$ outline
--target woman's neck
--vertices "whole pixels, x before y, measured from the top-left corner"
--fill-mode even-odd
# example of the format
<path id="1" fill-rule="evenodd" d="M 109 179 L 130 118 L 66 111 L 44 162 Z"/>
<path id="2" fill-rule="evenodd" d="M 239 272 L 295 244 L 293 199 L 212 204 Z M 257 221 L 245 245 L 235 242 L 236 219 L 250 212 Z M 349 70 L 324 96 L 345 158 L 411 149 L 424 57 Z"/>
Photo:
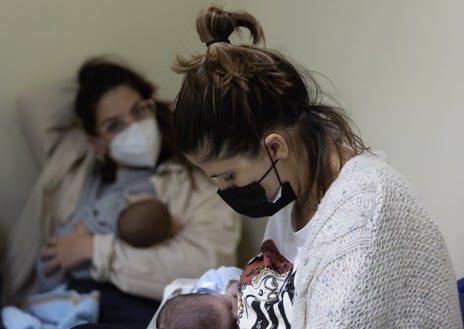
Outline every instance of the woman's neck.
<path id="1" fill-rule="evenodd" d="M 323 198 L 324 194 L 318 198 L 318 193 L 317 188 L 314 188 L 309 197 L 301 196 L 296 200 L 292 215 L 295 231 L 297 231 L 304 227 L 313 217 L 318 210 L 319 200 Z M 343 166 L 348 160 L 352 158 L 354 154 L 350 151 L 346 149 L 342 149 L 341 160 L 334 145 L 330 144 L 326 162 L 327 166 L 327 189 L 337 178 Z M 302 177 L 299 179 L 308 179 Z M 304 175 L 307 177 L 310 175 Z"/>
<path id="2" fill-rule="evenodd" d="M 293 209 L 292 215 L 292 219 L 295 232 L 298 231 L 308 224 L 316 212 L 317 210 L 317 205 L 312 207 L 310 203 L 304 203 L 300 200 L 298 198 L 295 202 L 295 205 Z"/>

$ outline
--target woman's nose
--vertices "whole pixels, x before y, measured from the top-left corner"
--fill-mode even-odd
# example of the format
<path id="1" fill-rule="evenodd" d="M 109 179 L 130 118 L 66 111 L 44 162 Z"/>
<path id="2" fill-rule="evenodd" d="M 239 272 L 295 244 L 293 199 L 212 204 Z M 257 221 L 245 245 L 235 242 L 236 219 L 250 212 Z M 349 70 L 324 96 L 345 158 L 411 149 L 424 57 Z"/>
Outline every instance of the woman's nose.
<path id="1" fill-rule="evenodd" d="M 225 190 L 229 188 L 236 187 L 238 186 L 233 183 L 233 182 L 228 181 L 223 178 L 216 178 L 215 180 L 217 185 L 220 190 Z"/>

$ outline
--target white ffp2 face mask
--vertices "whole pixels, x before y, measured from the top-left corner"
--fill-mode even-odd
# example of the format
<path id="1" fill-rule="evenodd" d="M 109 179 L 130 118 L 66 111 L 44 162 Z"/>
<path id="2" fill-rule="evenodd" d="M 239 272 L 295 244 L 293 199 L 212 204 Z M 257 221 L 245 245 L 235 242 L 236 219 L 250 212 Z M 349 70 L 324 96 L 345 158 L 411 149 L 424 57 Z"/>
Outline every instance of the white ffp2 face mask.
<path id="1" fill-rule="evenodd" d="M 158 159 L 161 148 L 161 136 L 157 121 L 153 117 L 139 122 L 135 122 L 114 137 L 110 144 L 110 157 L 114 160 L 129 166 L 138 167 L 154 167 Z"/>

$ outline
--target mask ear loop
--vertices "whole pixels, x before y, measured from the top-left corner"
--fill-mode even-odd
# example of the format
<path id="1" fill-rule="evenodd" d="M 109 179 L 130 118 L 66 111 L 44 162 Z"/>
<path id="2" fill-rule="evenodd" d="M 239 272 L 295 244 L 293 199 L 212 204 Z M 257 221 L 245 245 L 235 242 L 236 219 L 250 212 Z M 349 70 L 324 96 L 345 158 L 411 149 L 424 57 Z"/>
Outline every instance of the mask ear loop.
<path id="1" fill-rule="evenodd" d="M 279 159 L 273 160 L 271 155 L 266 144 L 264 144 L 265 148 L 270 159 L 272 164 L 271 166 L 266 172 L 263 176 L 258 182 L 258 183 L 262 181 L 273 168 L 275 172 L 278 179 L 280 185 L 282 186 L 282 183 L 279 175 L 275 167 L 276 163 L 280 160 Z"/>

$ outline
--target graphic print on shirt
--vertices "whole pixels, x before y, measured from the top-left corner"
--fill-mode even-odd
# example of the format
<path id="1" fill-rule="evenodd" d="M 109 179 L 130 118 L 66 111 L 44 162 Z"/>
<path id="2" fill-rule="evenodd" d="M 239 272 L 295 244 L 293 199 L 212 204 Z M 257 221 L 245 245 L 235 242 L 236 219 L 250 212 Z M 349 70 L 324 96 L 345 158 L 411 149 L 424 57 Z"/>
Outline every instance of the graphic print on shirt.
<path id="1" fill-rule="evenodd" d="M 276 329 L 291 328 L 293 317 L 294 277 L 293 264 L 283 256 L 281 254 L 272 240 L 265 240 L 261 247 L 261 254 L 252 259 L 245 267 L 240 282 L 238 295 L 239 328 L 264 329 Z"/>

